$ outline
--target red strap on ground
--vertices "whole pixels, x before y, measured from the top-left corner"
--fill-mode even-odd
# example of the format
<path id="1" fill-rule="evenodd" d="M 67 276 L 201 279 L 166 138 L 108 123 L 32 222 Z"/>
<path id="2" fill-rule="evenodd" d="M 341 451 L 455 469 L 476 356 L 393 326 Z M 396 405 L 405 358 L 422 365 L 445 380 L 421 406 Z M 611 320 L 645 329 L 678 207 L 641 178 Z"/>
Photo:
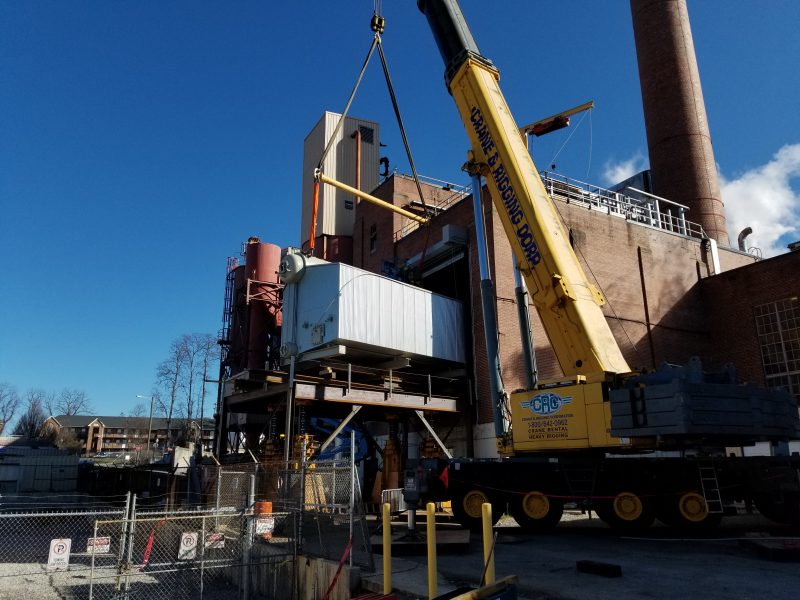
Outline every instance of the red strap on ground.
<path id="1" fill-rule="evenodd" d="M 341 558 L 335 575 L 323 599 L 324 600 L 328 600 L 337 582 L 344 564 L 348 557 L 352 548 L 352 537 L 350 537 L 347 545 L 343 554 Z"/>

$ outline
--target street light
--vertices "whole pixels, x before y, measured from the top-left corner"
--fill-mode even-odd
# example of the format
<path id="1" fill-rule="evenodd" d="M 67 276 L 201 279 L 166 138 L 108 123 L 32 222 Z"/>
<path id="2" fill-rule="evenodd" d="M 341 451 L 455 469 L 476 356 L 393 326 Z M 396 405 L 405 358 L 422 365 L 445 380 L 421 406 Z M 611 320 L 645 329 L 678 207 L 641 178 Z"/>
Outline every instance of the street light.
<path id="1" fill-rule="evenodd" d="M 147 444 L 148 448 L 148 462 L 151 462 L 152 456 L 151 433 L 152 429 L 153 407 L 154 397 L 150 396 L 136 395 L 137 398 L 145 399 L 149 399 L 150 401 L 149 421 L 148 428 Z"/>

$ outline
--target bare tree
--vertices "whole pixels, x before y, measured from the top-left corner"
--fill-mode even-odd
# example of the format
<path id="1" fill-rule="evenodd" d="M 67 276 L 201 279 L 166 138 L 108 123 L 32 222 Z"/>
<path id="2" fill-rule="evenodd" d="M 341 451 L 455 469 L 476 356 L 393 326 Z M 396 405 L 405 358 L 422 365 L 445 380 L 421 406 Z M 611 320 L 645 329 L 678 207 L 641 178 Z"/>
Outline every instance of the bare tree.
<path id="1" fill-rule="evenodd" d="M 58 411 L 57 405 L 58 401 L 58 394 L 55 392 L 46 392 L 43 397 L 43 407 L 45 411 L 48 416 L 55 416 Z"/>
<path id="2" fill-rule="evenodd" d="M 144 403 L 137 403 L 130 409 L 127 416 L 136 417 L 143 417 L 148 415 L 148 409 Z"/>
<path id="3" fill-rule="evenodd" d="M 166 419 L 168 412 L 168 406 L 160 390 L 154 387 L 150 394 L 153 400 L 153 416 L 160 415 Z"/>
<path id="4" fill-rule="evenodd" d="M 209 370 L 219 359 L 219 346 L 215 336 L 208 334 L 201 334 L 198 339 L 198 343 L 201 348 L 201 381 L 202 385 L 200 399 L 200 416 L 201 428 L 205 413 L 206 384 L 208 383 Z"/>
<path id="5" fill-rule="evenodd" d="M 88 396 L 85 391 L 69 388 L 65 388 L 59 393 L 55 403 L 55 407 L 59 414 L 68 416 L 77 415 L 83 413 L 88 414 L 94 412 Z"/>
<path id="6" fill-rule="evenodd" d="M 179 392 L 182 387 L 182 381 L 181 377 L 184 367 L 185 357 L 183 345 L 180 338 L 175 340 L 171 343 L 168 357 L 158 365 L 156 374 L 159 387 L 166 391 L 166 396 L 163 402 L 165 409 L 167 424 L 167 443 L 171 443 L 171 424 L 174 411 Z"/>
<path id="7" fill-rule="evenodd" d="M 200 419 L 204 416 L 206 392 L 205 383 L 208 377 L 211 366 L 218 357 L 218 347 L 216 339 L 212 334 L 194 333 L 189 335 L 183 335 L 180 339 L 186 359 L 184 365 L 182 377 L 185 394 L 185 402 L 183 415 L 186 419 L 188 426 L 192 419 Z"/>
<path id="8" fill-rule="evenodd" d="M 43 408 L 46 396 L 46 391 L 35 388 L 27 391 L 24 399 L 26 408 L 24 413 L 22 413 L 14 429 L 14 434 L 23 436 L 29 438 L 37 438 L 40 434 L 43 425 L 47 417 Z"/>
<path id="9" fill-rule="evenodd" d="M 183 351 L 184 361 L 181 372 L 181 387 L 184 393 L 183 398 L 178 407 L 178 412 L 184 420 L 184 425 L 181 429 L 184 433 L 187 439 L 193 439 L 196 432 L 192 425 L 192 421 L 202 421 L 205 412 L 206 382 L 213 364 L 218 357 L 218 345 L 215 337 L 209 334 L 195 333 L 182 335 L 178 342 Z"/>
<path id="10" fill-rule="evenodd" d="M 195 387 L 197 383 L 197 365 L 200 361 L 200 350 L 197 343 L 197 334 L 188 335 L 184 334 L 180 339 L 180 344 L 183 349 L 185 360 L 183 367 L 182 378 L 184 383 L 185 397 L 184 412 L 187 428 L 192 419 L 194 408 L 194 399 Z"/>
<path id="11" fill-rule="evenodd" d="M 20 399 L 16 387 L 7 382 L 0 382 L 0 433 L 1 435 L 6 426 L 14 417 L 19 407 Z"/>

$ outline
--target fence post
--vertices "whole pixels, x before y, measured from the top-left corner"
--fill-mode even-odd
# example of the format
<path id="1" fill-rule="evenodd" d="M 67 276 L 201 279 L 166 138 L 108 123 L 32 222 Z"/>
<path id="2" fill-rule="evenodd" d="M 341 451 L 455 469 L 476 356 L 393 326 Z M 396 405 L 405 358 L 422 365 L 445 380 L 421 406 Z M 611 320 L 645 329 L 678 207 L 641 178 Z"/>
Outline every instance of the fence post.
<path id="1" fill-rule="evenodd" d="M 306 492 L 305 488 L 306 480 L 306 446 L 307 442 L 304 437 L 302 447 L 302 453 L 300 465 L 300 488 L 299 509 L 298 536 L 297 543 L 298 553 L 302 553 L 303 543 L 303 527 L 305 507 L 305 496 Z"/>
<path id="2" fill-rule="evenodd" d="M 93 537 L 95 543 L 92 544 L 92 550 L 91 563 L 89 583 L 89 600 L 93 600 L 93 584 L 95 565 L 95 552 L 98 527 L 98 522 L 95 518 L 94 528 L 94 532 Z"/>
<path id="3" fill-rule="evenodd" d="M 352 570 L 353 562 L 353 555 L 352 548 L 354 524 L 355 502 L 355 430 L 351 428 L 351 454 L 350 477 L 351 481 L 350 490 L 350 509 L 349 538 L 351 545 L 351 551 L 349 557 L 349 566 Z"/>
<path id="4" fill-rule="evenodd" d="M 242 600 L 248 600 L 249 596 L 250 582 L 250 573 L 251 551 L 254 533 L 254 522 L 255 516 L 254 512 L 255 496 L 255 474 L 250 474 L 250 483 L 248 495 L 248 506 L 244 514 L 247 523 L 246 530 L 246 536 L 242 553 Z"/>
<path id="5" fill-rule="evenodd" d="M 117 567 L 117 575 L 115 589 L 118 593 L 121 588 L 121 577 L 123 569 L 123 564 L 128 536 L 128 532 L 130 525 L 130 516 L 131 494 L 129 490 L 126 495 L 126 501 L 121 530 L 120 534 Z"/>
<path id="6" fill-rule="evenodd" d="M 218 470 L 217 474 L 216 491 L 215 507 L 217 512 L 219 511 L 220 505 L 221 486 L 221 482 L 223 474 L 221 465 L 216 469 Z"/>
<path id="7" fill-rule="evenodd" d="M 206 515 L 201 515 L 201 536 L 197 543 L 201 546 L 200 567 L 200 600 L 203 600 L 204 586 L 204 567 L 206 531 Z"/>
<path id="8" fill-rule="evenodd" d="M 223 474 L 221 465 L 217 465 L 217 470 L 216 494 L 215 503 L 215 530 L 219 529 L 219 513 L 220 505 L 221 485 Z"/>
<path id="9" fill-rule="evenodd" d="M 134 493 L 131 498 L 131 506 L 128 533 L 128 543 L 126 560 L 125 565 L 126 572 L 125 581 L 125 587 L 126 597 L 130 587 L 130 573 L 132 565 L 133 546 L 134 544 L 136 506 L 137 498 Z"/>

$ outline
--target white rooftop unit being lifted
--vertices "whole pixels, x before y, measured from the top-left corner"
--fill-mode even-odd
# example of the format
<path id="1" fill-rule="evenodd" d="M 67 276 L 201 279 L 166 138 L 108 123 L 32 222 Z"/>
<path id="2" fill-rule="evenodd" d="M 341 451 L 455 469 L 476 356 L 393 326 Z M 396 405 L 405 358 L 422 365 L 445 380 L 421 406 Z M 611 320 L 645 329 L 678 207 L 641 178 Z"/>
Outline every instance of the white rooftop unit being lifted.
<path id="1" fill-rule="evenodd" d="M 286 286 L 284 290 L 282 339 L 281 356 L 286 363 L 292 355 L 301 360 L 344 355 L 374 360 L 404 357 L 425 362 L 464 363 L 463 310 L 460 302 L 413 286 L 340 263 L 332 263 L 298 254 L 287 254 L 281 262 L 280 275 Z"/>

